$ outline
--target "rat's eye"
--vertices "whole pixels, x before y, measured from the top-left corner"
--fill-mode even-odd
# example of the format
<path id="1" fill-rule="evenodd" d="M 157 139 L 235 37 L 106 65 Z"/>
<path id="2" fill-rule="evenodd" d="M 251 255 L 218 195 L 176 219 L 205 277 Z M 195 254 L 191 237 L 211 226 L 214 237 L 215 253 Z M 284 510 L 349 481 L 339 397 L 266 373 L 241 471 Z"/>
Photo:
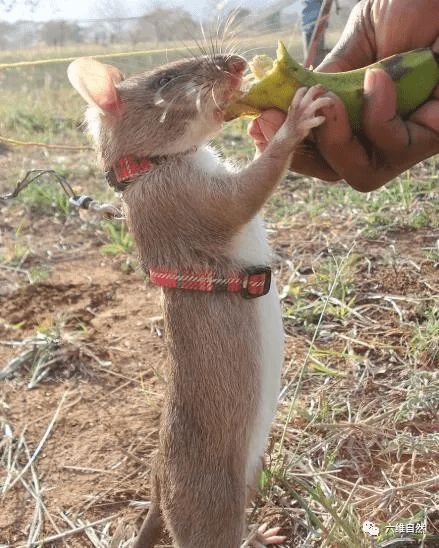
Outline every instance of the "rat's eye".
<path id="1" fill-rule="evenodd" d="M 158 82 L 159 87 L 163 87 L 171 81 L 173 79 L 169 76 L 164 76 L 160 78 Z"/>
<path id="2" fill-rule="evenodd" d="M 159 76 L 155 79 L 154 79 L 150 87 L 155 90 L 160 90 L 164 88 L 166 86 L 173 80 L 173 76 L 169 74 Z"/>

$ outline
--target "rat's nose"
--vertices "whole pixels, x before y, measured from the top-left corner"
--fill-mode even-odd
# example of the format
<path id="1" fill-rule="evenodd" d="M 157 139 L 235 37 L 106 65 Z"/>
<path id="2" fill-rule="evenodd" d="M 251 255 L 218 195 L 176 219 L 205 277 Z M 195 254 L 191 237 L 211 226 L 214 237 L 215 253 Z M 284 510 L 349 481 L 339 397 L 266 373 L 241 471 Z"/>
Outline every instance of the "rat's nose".
<path id="1" fill-rule="evenodd" d="M 239 76 L 243 73 L 247 66 L 247 63 L 242 57 L 235 55 L 229 57 L 227 61 L 227 66 L 229 71 L 233 74 Z"/>

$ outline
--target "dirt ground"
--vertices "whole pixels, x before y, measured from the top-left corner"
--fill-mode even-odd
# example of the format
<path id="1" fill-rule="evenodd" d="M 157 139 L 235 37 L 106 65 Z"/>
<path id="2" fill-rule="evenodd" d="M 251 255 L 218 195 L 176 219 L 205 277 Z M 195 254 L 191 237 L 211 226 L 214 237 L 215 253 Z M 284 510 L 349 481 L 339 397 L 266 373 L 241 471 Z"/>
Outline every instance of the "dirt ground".
<path id="1" fill-rule="evenodd" d="M 30 390 L 28 385 L 32 372 L 28 363 L 21 364 L 13 374 L 0 382 L 0 421 L 3 451 L 9 450 L 9 469 L 22 469 L 28 465 L 30 455 L 38 453 L 20 481 L 14 474 L 7 477 L 8 489 L 0 498 L 0 546 L 25 546 L 37 522 L 41 523 L 40 537 L 56 535 L 86 522 L 92 523 L 110 517 L 110 534 L 115 538 L 130 538 L 145 515 L 150 493 L 150 463 L 157 441 L 163 382 L 161 374 L 166 354 L 160 316 L 159 290 L 146 282 L 141 271 L 121 268 L 124 258 L 101 253 L 105 239 L 97 227 L 74 212 L 66 220 L 32 215 L 25 206 L 13 208 L 3 208 L 0 220 L 0 255 L 12 253 L 17 237 L 17 226 L 21 226 L 21 243 L 29 250 L 19 265 L 0 264 L 0 370 L 16 356 L 34 346 L 21 344 L 26 339 L 51 335 L 52 341 L 47 350 L 53 362 L 45 376 Z M 439 264 L 425 259 L 424 248 L 437 246 L 439 230 L 421 229 L 414 235 L 404 231 L 379 239 L 357 238 L 357 252 L 375 257 L 376 266 L 363 274 L 361 292 L 389 294 L 402 297 L 416 294 L 417 298 L 439 291 Z M 280 291 L 289 278 L 289 259 L 306 276 L 313 266 L 314 257 L 326 247 L 325 231 L 330 230 L 333 245 L 343 241 L 346 225 L 335 226 L 328 221 L 322 221 L 318 231 L 302 226 L 280 226 L 269 234 L 277 257 L 276 266 Z M 301 327 L 288 324 L 285 364 L 293 358 L 301 362 L 307 351 L 306 337 Z M 389 254 L 391 247 L 397 257 L 405 257 L 415 265 L 404 269 L 392 268 L 376 260 Z M 48 544 L 72 546 L 98 545 L 81 532 Z M 28 283 L 26 271 L 42 265 L 48 270 L 48 278 L 33 284 Z M 0 157 L 4 169 L 20 162 L 15 151 Z M 379 325 L 369 330 L 370 340 L 379 337 Z M 395 337 L 403 338 L 405 334 L 395 325 Z M 409 313 L 410 305 L 399 304 L 404 314 Z M 40 501 L 37 505 L 34 495 L 38 489 Z M 1 472 L 3 481 L 7 475 L 6 466 Z M 432 431 L 439 431 L 438 425 L 431 423 Z M 43 518 L 36 518 L 38 505 Z M 83 155 L 70 161 L 85 161 Z M 273 513 L 273 524 L 281 519 Z M 7 450 L 8 438 L 15 440 Z M 369 390 L 378 390 L 371 381 Z M 16 467 L 11 465 L 16 455 Z"/>

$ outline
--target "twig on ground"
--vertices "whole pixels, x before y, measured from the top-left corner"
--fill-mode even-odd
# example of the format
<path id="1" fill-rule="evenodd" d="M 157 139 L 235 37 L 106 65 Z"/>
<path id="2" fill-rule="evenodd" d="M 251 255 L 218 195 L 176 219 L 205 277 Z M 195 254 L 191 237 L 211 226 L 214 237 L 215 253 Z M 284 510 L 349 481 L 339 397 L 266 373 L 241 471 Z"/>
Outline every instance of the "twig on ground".
<path id="1" fill-rule="evenodd" d="M 92 544 L 97 548 L 105 548 L 105 545 L 101 543 L 96 534 L 91 527 L 91 525 L 78 518 L 78 526 L 83 528 L 84 532 Z M 61 516 L 73 530 L 76 526 L 68 517 L 64 512 L 61 512 Z"/>
<path id="2" fill-rule="evenodd" d="M 355 502 L 354 504 L 356 507 L 365 505 L 370 502 L 375 502 L 379 499 L 383 499 L 383 498 L 396 495 L 399 491 L 409 491 L 426 487 L 434 486 L 435 484 L 439 484 L 439 475 L 434 477 L 418 482 L 411 483 L 406 485 L 399 486 L 386 489 L 377 494 Z"/>
<path id="3" fill-rule="evenodd" d="M 66 470 L 70 470 L 85 473 L 97 473 L 104 474 L 102 473 L 109 474 L 107 473 L 113 474 L 117 472 L 110 470 L 96 469 L 77 466 L 62 465 L 64 466 L 62 468 Z"/>
<path id="4" fill-rule="evenodd" d="M 24 435 L 28 426 L 25 426 L 18 440 L 14 455 L 12 461 L 9 458 L 8 461 L 7 476 L 4 482 L 2 490 L 2 494 L 6 493 L 9 487 L 13 474 L 19 474 L 16 470 L 16 466 L 21 448 L 24 441 Z"/>
<path id="5" fill-rule="evenodd" d="M 32 465 L 45 443 L 48 438 L 53 427 L 64 404 L 65 400 L 67 396 L 67 392 L 65 392 L 62 397 L 54 414 L 47 428 L 45 433 L 39 443 L 32 456 L 26 465 L 7 488 L 4 487 L 3 492 L 4 493 L 19 481 L 20 479 L 27 471 Z"/>
<path id="6" fill-rule="evenodd" d="M 31 463 L 30 468 L 32 474 L 33 488 L 33 492 L 32 494 L 36 501 L 33 520 L 29 530 L 28 541 L 28 546 L 32 546 L 33 543 L 37 542 L 39 536 L 43 528 L 44 522 L 43 513 L 44 515 L 44 504 L 42 500 L 42 494 L 40 488 L 39 480 L 34 467 L 33 463 Z M 24 441 L 24 448 L 29 462 L 31 462 L 31 457 L 29 449 L 25 440 Z"/>
<path id="7" fill-rule="evenodd" d="M 43 545 L 60 540 L 72 535 L 83 532 L 86 528 L 95 526 L 106 522 L 116 517 L 119 514 L 114 514 L 112 515 L 88 524 L 82 526 L 76 527 L 73 529 L 59 533 L 55 535 L 41 539 L 39 541 L 32 544 L 32 547 L 37 546 Z M 17 548 L 27 548 L 27 545 L 22 545 Z"/>
<path id="8" fill-rule="evenodd" d="M 26 490 L 36 501 L 41 506 L 41 510 L 46 514 L 48 518 L 55 530 L 55 531 L 59 532 L 58 528 L 52 517 L 45 506 L 42 500 L 40 495 L 41 491 L 38 493 L 36 489 L 35 490 L 25 481 L 23 477 L 21 477 L 20 480 L 21 483 Z M 26 452 L 29 460 L 30 454 L 28 450 L 27 445 L 24 440 L 24 431 L 22 435 L 23 443 L 18 447 L 17 457 L 21 445 L 25 446 Z M 38 485 L 38 479 L 35 472 L 36 481 Z M 33 471 L 33 476 L 35 471 L 34 472 L 33 464 L 31 468 Z"/>

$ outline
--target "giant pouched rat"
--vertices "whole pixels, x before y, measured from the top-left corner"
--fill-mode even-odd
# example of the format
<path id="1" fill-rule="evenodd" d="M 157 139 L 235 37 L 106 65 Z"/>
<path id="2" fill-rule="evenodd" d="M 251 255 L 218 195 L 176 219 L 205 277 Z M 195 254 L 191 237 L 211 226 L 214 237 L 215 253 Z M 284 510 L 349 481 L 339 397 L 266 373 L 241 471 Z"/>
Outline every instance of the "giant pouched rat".
<path id="1" fill-rule="evenodd" d="M 239 91 L 246 62 L 237 55 L 219 54 L 180 60 L 126 79 L 117 69 L 90 59 L 78 59 L 69 66 L 69 80 L 90 105 L 86 120 L 108 179 L 122 193 L 126 218 L 137 245 L 141 264 L 153 283 L 163 284 L 162 301 L 169 358 L 167 369 L 165 403 L 162 413 L 159 446 L 153 469 L 152 505 L 134 547 L 153 548 L 165 524 L 178 548 L 238 548 L 242 540 L 245 507 L 251 490 L 257 485 L 266 442 L 279 391 L 283 341 L 283 331 L 279 301 L 273 281 L 270 289 L 270 251 L 258 212 L 286 171 L 295 147 L 325 118 L 316 111 L 330 103 L 321 86 L 298 90 L 285 122 L 262 154 L 240 172 L 228 166 L 205 144 L 222 128 L 225 108 Z M 282 542 L 277 530 L 261 531 L 252 543 L 253 547 Z"/>

